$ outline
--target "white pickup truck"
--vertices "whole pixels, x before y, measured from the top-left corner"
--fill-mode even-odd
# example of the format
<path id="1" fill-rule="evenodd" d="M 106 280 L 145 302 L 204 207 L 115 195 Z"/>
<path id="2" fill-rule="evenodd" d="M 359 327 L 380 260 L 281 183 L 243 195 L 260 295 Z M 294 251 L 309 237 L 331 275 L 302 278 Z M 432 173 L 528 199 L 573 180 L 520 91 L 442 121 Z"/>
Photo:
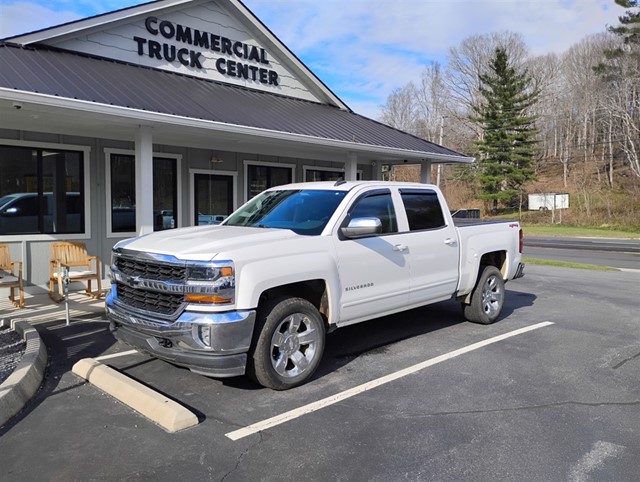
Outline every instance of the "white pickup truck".
<path id="1" fill-rule="evenodd" d="M 111 267 L 112 287 L 106 301 L 106 312 L 116 338 L 154 356 L 205 375 L 219 377 L 247 374 L 264 386 L 279 390 L 295 387 L 309 379 L 321 361 L 327 331 L 451 298 L 461 301 L 467 320 L 487 324 L 498 319 L 505 299 L 505 281 L 523 276 L 522 251 L 522 232 L 517 222 L 469 223 L 456 227 L 440 190 L 434 185 L 370 181 L 358 182 L 338 181 L 294 184 L 272 188 L 256 196 L 228 217 L 222 224 L 163 231 L 120 242 L 114 246 Z"/>

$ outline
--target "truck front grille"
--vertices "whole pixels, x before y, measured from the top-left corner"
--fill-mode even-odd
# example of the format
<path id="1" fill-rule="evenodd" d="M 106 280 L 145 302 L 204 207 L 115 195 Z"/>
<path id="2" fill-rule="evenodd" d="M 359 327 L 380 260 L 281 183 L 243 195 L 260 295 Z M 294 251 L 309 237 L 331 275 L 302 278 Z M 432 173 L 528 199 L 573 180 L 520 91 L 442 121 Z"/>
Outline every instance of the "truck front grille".
<path id="1" fill-rule="evenodd" d="M 185 283 L 186 279 L 186 267 L 183 265 L 168 264 L 130 258 L 124 256 L 120 256 L 115 259 L 115 264 L 117 269 L 124 274 L 141 278 L 153 280 Z"/>
<path id="2" fill-rule="evenodd" d="M 116 290 L 119 301 L 137 310 L 159 314 L 168 317 L 177 317 L 181 308 L 184 303 L 184 295 L 162 292 L 151 291 L 130 287 L 121 283 L 116 283 Z"/>

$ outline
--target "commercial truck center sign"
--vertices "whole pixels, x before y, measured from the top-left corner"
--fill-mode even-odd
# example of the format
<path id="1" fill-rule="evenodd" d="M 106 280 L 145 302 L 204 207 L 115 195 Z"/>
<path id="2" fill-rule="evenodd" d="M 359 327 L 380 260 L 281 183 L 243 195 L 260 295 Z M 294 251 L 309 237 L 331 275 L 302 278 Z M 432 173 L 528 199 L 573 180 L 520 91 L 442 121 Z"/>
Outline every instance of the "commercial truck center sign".
<path id="1" fill-rule="evenodd" d="M 215 62 L 216 69 L 221 75 L 259 82 L 266 85 L 279 86 L 278 72 L 265 67 L 271 65 L 264 49 L 224 37 L 177 24 L 164 20 L 160 21 L 157 17 L 148 17 L 145 21 L 146 31 L 157 38 L 173 39 L 177 42 L 186 44 L 190 47 L 180 48 L 164 42 L 135 36 L 133 38 L 137 45 L 138 56 L 148 55 L 148 57 L 169 62 L 178 62 L 185 66 L 199 69 L 203 69 L 203 50 L 208 50 L 232 57 L 218 57 Z"/>

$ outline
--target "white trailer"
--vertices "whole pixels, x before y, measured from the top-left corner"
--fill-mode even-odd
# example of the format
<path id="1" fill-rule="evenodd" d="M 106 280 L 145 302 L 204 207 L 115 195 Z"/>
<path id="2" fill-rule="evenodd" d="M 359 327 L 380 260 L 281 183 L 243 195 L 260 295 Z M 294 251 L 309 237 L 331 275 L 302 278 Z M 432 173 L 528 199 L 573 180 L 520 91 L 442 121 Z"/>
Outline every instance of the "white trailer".
<path id="1" fill-rule="evenodd" d="M 540 193 L 536 194 L 528 194 L 528 210 L 540 210 L 544 211 L 548 210 L 565 209 L 569 208 L 569 193 Z"/>

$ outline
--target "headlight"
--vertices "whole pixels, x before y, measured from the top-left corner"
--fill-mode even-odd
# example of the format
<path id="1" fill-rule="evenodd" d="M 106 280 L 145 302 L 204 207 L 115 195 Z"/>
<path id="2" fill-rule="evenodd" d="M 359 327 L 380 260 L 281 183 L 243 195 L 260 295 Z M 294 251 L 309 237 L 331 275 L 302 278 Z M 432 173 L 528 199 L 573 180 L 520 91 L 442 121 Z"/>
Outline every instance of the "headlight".
<path id="1" fill-rule="evenodd" d="M 187 280 L 185 300 L 190 303 L 223 304 L 231 304 L 235 302 L 235 277 L 233 263 L 230 261 L 216 261 L 218 262 L 188 264 L 187 269 Z"/>

